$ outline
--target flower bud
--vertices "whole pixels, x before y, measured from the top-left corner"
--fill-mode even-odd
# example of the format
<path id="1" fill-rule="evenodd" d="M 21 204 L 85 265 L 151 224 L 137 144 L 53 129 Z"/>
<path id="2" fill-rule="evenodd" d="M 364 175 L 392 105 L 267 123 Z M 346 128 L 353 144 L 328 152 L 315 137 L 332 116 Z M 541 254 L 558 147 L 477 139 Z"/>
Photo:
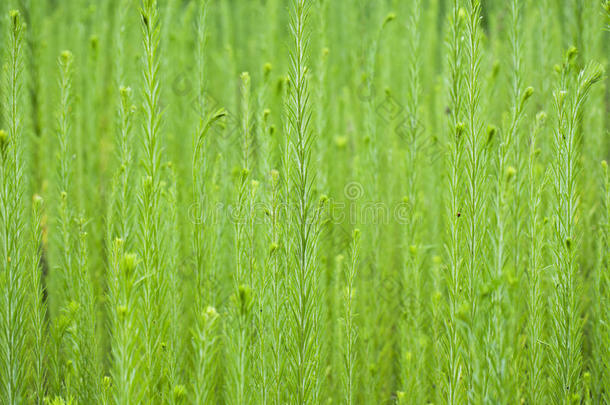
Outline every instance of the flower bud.
<path id="1" fill-rule="evenodd" d="M 455 132 L 456 130 L 456 135 L 458 138 L 464 133 L 465 127 L 463 123 L 461 122 L 460 122 L 456 124 Z"/>
<path id="2" fill-rule="evenodd" d="M 186 395 L 186 388 L 184 385 L 180 384 L 179 384 L 175 386 L 174 387 L 173 391 L 175 398 L 179 399 L 180 398 L 184 398 Z"/>
<path id="3" fill-rule="evenodd" d="M 335 145 L 339 148 L 343 148 L 346 146 L 347 142 L 347 137 L 345 136 L 337 136 L 335 139 Z"/>
<path id="4" fill-rule="evenodd" d="M 42 205 L 44 202 L 43 198 L 38 194 L 34 194 L 33 199 L 33 201 L 34 205 L 38 207 Z"/>
<path id="5" fill-rule="evenodd" d="M 383 27 L 384 26 L 389 23 L 396 19 L 396 14 L 392 12 L 386 16 L 386 17 L 383 23 Z"/>
<path id="6" fill-rule="evenodd" d="M 460 20 L 464 20 L 466 18 L 467 14 L 466 10 L 464 8 L 460 7 L 458 11 L 458 17 Z"/>
<path id="7" fill-rule="evenodd" d="M 70 63 L 72 61 L 73 57 L 72 53 L 68 50 L 65 50 L 61 52 L 60 56 L 60 60 L 62 64 L 66 65 Z"/>
<path id="8" fill-rule="evenodd" d="M 215 308 L 211 306 L 207 306 L 205 309 L 203 316 L 206 323 L 207 324 L 209 324 L 213 322 L 217 319 L 219 315 Z"/>
<path id="9" fill-rule="evenodd" d="M 521 107 L 523 107 L 523 106 L 530 97 L 534 94 L 534 90 L 533 87 L 529 86 L 531 87 L 527 87 L 524 92 L 521 103 Z"/>
<path id="10" fill-rule="evenodd" d="M 5 130 L 1 130 L 0 128 L 0 152 L 4 155 L 5 152 L 9 142 L 9 136 L 8 134 Z"/>
<path id="11" fill-rule="evenodd" d="M 135 269 L 139 261 L 137 254 L 133 253 L 127 253 L 123 256 L 122 263 L 123 268 L 127 274 L 131 274 Z"/>
<path id="12" fill-rule="evenodd" d="M 275 186 L 278 183 L 279 179 L 279 171 L 275 169 L 272 169 L 270 173 L 271 174 L 272 182 Z"/>
<path id="13" fill-rule="evenodd" d="M 112 384 L 112 380 L 110 376 L 104 376 L 102 380 L 102 384 L 105 390 L 109 390 L 111 388 Z"/>
<path id="14" fill-rule="evenodd" d="M 575 46 L 571 46 L 568 50 L 566 54 L 566 58 L 568 62 L 568 63 L 572 63 L 575 58 L 578 54 L 578 50 Z"/>
<path id="15" fill-rule="evenodd" d="M 539 124 L 544 124 L 545 120 L 546 122 L 547 115 L 545 111 L 540 111 L 536 116 L 536 120 L 537 120 Z"/>

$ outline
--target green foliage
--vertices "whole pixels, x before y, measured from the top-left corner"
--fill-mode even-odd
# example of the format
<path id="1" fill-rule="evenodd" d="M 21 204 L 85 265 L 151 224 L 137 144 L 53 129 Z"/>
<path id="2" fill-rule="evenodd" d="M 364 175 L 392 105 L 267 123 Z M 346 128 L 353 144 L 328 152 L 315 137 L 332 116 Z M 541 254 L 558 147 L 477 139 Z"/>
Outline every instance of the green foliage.
<path id="1" fill-rule="evenodd" d="M 600 404 L 609 402 L 610 372 L 609 264 L 610 182 L 606 163 L 610 155 L 608 105 L 608 2 L 436 0 L 383 1 L 277 0 L 109 0 L 91 1 L 11 0 L 0 21 L 0 288 L 0 403 L 14 404 L 452 404 Z"/>

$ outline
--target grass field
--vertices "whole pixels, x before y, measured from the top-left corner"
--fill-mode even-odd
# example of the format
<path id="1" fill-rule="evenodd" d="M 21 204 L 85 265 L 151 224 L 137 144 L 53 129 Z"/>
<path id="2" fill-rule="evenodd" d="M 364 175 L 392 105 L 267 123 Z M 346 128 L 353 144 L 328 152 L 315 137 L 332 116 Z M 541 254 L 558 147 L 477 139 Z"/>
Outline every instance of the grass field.
<path id="1" fill-rule="evenodd" d="M 610 404 L 610 133 L 610 0 L 2 0 L 0 11 L 0 404 L 276 404 Z"/>

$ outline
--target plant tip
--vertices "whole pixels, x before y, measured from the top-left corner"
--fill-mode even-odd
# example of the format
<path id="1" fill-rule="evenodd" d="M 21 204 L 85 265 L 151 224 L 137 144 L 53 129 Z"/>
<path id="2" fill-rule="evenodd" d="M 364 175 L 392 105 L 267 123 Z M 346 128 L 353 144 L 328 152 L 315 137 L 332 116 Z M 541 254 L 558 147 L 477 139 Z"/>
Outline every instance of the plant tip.
<path id="1" fill-rule="evenodd" d="M 173 393 L 174 391 L 174 396 L 177 398 L 184 398 L 186 395 L 186 388 L 184 385 L 180 384 L 179 384 L 175 386 L 174 385 Z"/>
<path id="2" fill-rule="evenodd" d="M 120 93 L 123 98 L 128 98 L 131 96 L 132 92 L 132 91 L 131 87 L 127 86 L 128 87 L 122 86 L 120 88 Z"/>
<path id="3" fill-rule="evenodd" d="M 272 180 L 274 184 L 278 184 L 277 183 L 279 179 L 279 171 L 275 169 L 272 169 L 270 172 Z"/>
<path id="4" fill-rule="evenodd" d="M 522 107 L 528 99 L 534 94 L 534 88 L 530 86 L 526 88 L 524 92 L 521 104 Z"/>
<path id="5" fill-rule="evenodd" d="M 65 65 L 72 61 L 73 56 L 72 52 L 68 50 L 65 50 L 61 52 L 60 57 L 61 62 Z"/>
<path id="6" fill-rule="evenodd" d="M 139 260 L 137 254 L 133 253 L 126 253 L 123 257 L 122 264 L 127 274 L 131 274 L 139 262 Z"/>
<path id="7" fill-rule="evenodd" d="M 571 46 L 567 51 L 566 54 L 566 58 L 569 64 L 570 63 L 571 63 L 578 54 L 578 50 L 575 46 Z"/>
<path id="8" fill-rule="evenodd" d="M 545 111 L 540 111 L 536 116 L 536 120 L 537 120 L 539 124 L 543 124 L 546 121 L 547 115 Z"/>
<path id="9" fill-rule="evenodd" d="M 458 17 L 460 20 L 464 20 L 466 18 L 467 14 L 466 10 L 462 7 L 460 7 L 458 11 Z"/>
<path id="10" fill-rule="evenodd" d="M 9 137 L 7 132 L 4 130 L 0 129 L 0 151 L 4 152 L 7 146 L 9 141 Z"/>
<path id="11" fill-rule="evenodd" d="M 396 19 L 396 14 L 394 12 L 390 12 L 386 17 L 383 23 L 383 27 L 384 26 L 392 21 Z"/>
<path id="12" fill-rule="evenodd" d="M 465 127 L 463 123 L 461 122 L 460 122 L 456 124 L 456 130 L 455 128 L 457 138 L 458 138 L 464 133 Z"/>
<path id="13" fill-rule="evenodd" d="M 20 12 L 17 10 L 12 9 L 14 10 L 10 10 L 9 15 L 12 22 L 13 28 L 13 29 L 17 29 L 19 28 Z"/>
<path id="14" fill-rule="evenodd" d="M 204 311 L 204 315 L 203 313 L 204 318 L 208 323 L 215 320 L 218 316 L 219 315 L 215 307 L 211 306 L 207 306 Z"/>

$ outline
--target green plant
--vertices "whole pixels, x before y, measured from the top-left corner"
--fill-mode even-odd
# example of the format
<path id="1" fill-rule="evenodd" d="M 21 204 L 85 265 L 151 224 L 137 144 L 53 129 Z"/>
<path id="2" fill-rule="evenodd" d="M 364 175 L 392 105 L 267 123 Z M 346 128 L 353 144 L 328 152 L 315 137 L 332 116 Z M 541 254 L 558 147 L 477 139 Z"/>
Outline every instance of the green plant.
<path id="1" fill-rule="evenodd" d="M 0 130 L 0 175 L 2 179 L 0 190 L 0 219 L 1 223 L 0 236 L 2 269 L 0 284 L 4 292 L 0 308 L 0 321 L 2 325 L 0 336 L 0 362 L 1 366 L 0 379 L 0 392 L 7 404 L 21 403 L 26 397 L 26 387 L 24 382 L 27 375 L 26 350 L 25 342 L 26 330 L 27 280 L 24 276 L 24 268 L 27 264 L 27 244 L 23 236 L 25 227 L 23 203 L 23 194 L 25 190 L 23 153 L 25 141 L 22 119 L 23 115 L 22 91 L 23 47 L 24 27 L 20 13 L 14 10 L 9 13 L 8 36 L 8 66 L 6 70 L 5 90 L 7 97 L 5 107 L 5 115 L 9 131 Z"/>
<path id="2" fill-rule="evenodd" d="M 324 404 L 601 403 L 608 400 L 610 358 L 608 316 L 608 175 L 606 163 L 610 152 L 607 90 L 607 1 L 367 1 L 292 0 L 286 8 L 281 1 L 215 0 L 75 0 L 8 0 L 8 6 L 21 8 L 0 18 L 2 74 L 0 96 L 0 403 Z"/>
<path id="3" fill-rule="evenodd" d="M 465 361 L 465 375 L 467 382 L 467 391 L 468 401 L 480 402 L 487 394 L 486 376 L 483 372 L 483 360 L 477 349 L 483 327 L 481 323 L 480 310 L 483 306 L 479 296 L 479 291 L 488 270 L 483 260 L 485 236 L 487 232 L 487 225 L 485 221 L 487 206 L 485 196 L 487 189 L 485 180 L 487 175 L 487 156 L 484 148 L 487 134 L 483 131 L 480 112 L 480 75 L 481 53 L 480 24 L 481 6 L 479 0 L 471 0 L 465 24 L 466 49 L 465 84 L 465 131 L 464 135 L 466 184 L 465 206 L 466 252 L 465 262 L 466 284 L 466 304 L 468 308 L 466 315 L 467 354 Z"/>
<path id="4" fill-rule="evenodd" d="M 444 320 L 445 327 L 444 342 L 444 379 L 442 388 L 445 399 L 445 403 L 454 405 L 463 402 L 463 385 L 462 378 L 463 368 L 461 354 L 463 347 L 463 343 L 459 335 L 458 320 L 462 297 L 462 245 L 460 237 L 463 228 L 461 214 L 463 203 L 463 196 L 461 175 L 463 164 L 464 145 L 463 102 L 463 75 L 460 66 L 462 62 L 462 56 L 460 50 L 460 39 L 463 29 L 463 12 L 455 1 L 453 5 L 450 21 L 450 32 L 448 42 L 449 98 L 450 111 L 448 149 L 448 197 L 446 218 L 447 224 L 447 240 L 445 247 L 448 262 L 444 277 L 448 300 L 447 307 L 448 313 Z"/>
<path id="5" fill-rule="evenodd" d="M 344 334 L 345 344 L 343 356 L 345 360 L 344 379 L 344 399 L 345 403 L 351 405 L 354 401 L 354 380 L 355 368 L 357 364 L 356 353 L 357 328 L 355 324 L 356 314 L 354 310 L 355 288 L 355 281 L 359 259 L 360 239 L 360 229 L 355 229 L 353 233 L 352 240 L 350 247 L 350 259 L 345 272 L 345 277 L 346 283 L 344 291 Z"/>
<path id="6" fill-rule="evenodd" d="M 532 130 L 529 145 L 527 165 L 527 181 L 529 185 L 527 192 L 528 226 L 527 232 L 528 246 L 528 261 L 526 274 L 528 290 L 528 313 L 527 326 L 528 340 L 527 367 L 530 371 L 527 380 L 526 399 L 532 403 L 540 403 L 545 401 L 547 371 L 545 365 L 544 349 L 542 345 L 545 322 L 545 313 L 542 292 L 542 264 L 544 244 L 540 235 L 544 232 L 541 219 L 541 204 L 546 178 L 540 180 L 541 174 L 537 162 L 539 155 L 537 139 L 540 131 L 545 124 L 546 113 L 540 112 L 536 117 L 536 121 Z"/>
<path id="7" fill-rule="evenodd" d="M 288 198 L 289 243 L 287 277 L 290 292 L 288 302 L 290 317 L 288 322 L 290 339 L 289 356 L 289 375 L 288 384 L 291 403 L 304 404 L 318 401 L 318 383 L 317 378 L 319 363 L 317 348 L 318 336 L 318 322 L 317 269 L 316 254 L 319 229 L 318 214 L 312 188 L 314 180 L 313 165 L 311 154 L 312 140 L 307 63 L 309 56 L 308 50 L 309 32 L 308 22 L 311 2 L 307 0 L 296 0 L 292 2 L 290 27 L 292 32 L 291 60 L 289 74 L 291 86 L 289 93 L 287 106 L 288 114 L 288 160 L 284 163 L 291 166 L 290 171 L 286 173 L 286 181 L 290 182 Z"/>
<path id="8" fill-rule="evenodd" d="M 567 53 L 565 64 L 561 70 L 559 87 L 554 94 L 557 113 L 557 123 L 554 132 L 555 164 L 553 168 L 556 220 L 553 226 L 554 241 L 553 245 L 554 267 L 553 281 L 556 287 L 551 308 L 554 332 L 550 345 L 552 359 L 558 366 L 553 370 L 552 377 L 554 398 L 557 402 L 572 403 L 579 401 L 583 394 L 582 371 L 582 332 L 581 305 L 577 297 L 581 287 L 576 268 L 579 242 L 577 231 L 578 195 L 576 172 L 579 153 L 577 146 L 578 130 L 578 122 L 581 116 L 583 105 L 592 85 L 600 80 L 603 74 L 602 67 L 595 64 L 589 65 L 579 72 L 575 80 L 571 77 L 576 49 L 571 47 Z"/>
<path id="9" fill-rule="evenodd" d="M 160 102 L 159 57 L 158 53 L 159 39 L 159 23 L 157 0 L 143 0 L 140 13 L 143 47 L 143 100 L 142 109 L 144 113 L 141 136 L 143 171 L 137 197 L 139 204 L 138 233 L 138 245 L 141 262 L 138 278 L 142 280 L 142 287 L 138 302 L 139 323 L 142 330 L 141 347 L 141 357 L 138 361 L 139 367 L 138 372 L 142 387 L 142 397 L 156 401 L 160 400 L 159 383 L 161 378 L 162 366 L 160 356 L 165 339 L 164 327 L 167 308 L 162 308 L 160 304 L 164 302 L 167 285 L 160 283 L 163 279 L 161 273 L 165 264 L 161 231 L 162 188 L 161 122 Z"/>

